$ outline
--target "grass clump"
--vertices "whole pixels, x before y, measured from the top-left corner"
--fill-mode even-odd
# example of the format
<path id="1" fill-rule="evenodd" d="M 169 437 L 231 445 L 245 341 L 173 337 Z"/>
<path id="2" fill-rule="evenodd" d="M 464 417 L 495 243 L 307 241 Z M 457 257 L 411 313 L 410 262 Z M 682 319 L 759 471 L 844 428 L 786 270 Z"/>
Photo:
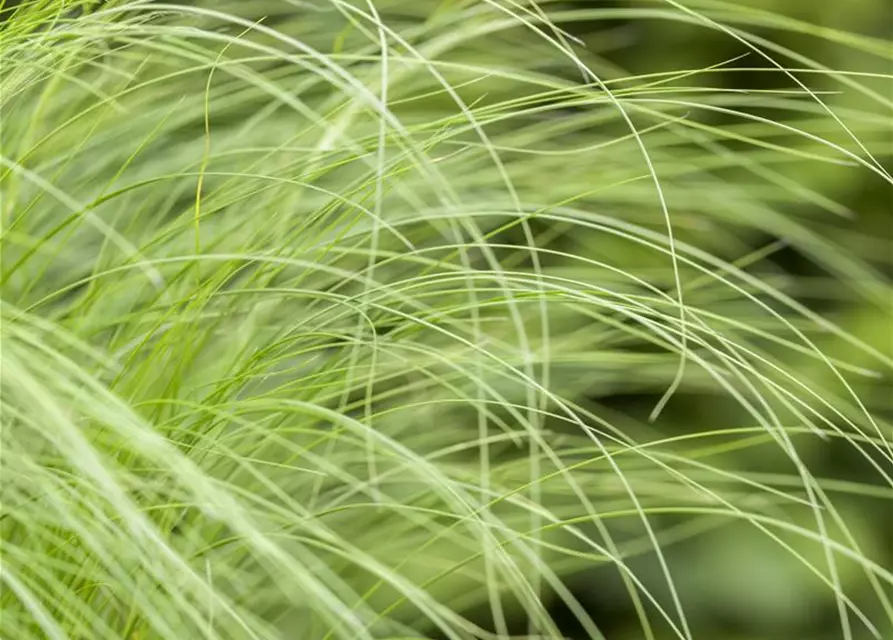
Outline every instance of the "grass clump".
<path id="1" fill-rule="evenodd" d="M 893 477 L 890 384 L 891 267 L 887 241 L 891 125 L 889 36 L 825 27 L 761 3 L 659 0 L 627 3 L 500 1 L 30 1 L 4 5 L 0 39 L 0 213 L 2 217 L 2 636 L 12 638 L 140 639 L 675 638 L 731 637 L 730 624 L 764 639 L 804 632 L 810 606 L 829 611 L 818 633 L 850 640 L 893 634 L 893 563 L 888 548 Z M 673 65 L 669 47 L 641 64 L 624 43 L 651 31 L 724 42 L 730 53 Z M 783 44 L 790 39 L 823 43 L 815 56 Z M 735 85 L 756 75 L 764 88 Z"/>

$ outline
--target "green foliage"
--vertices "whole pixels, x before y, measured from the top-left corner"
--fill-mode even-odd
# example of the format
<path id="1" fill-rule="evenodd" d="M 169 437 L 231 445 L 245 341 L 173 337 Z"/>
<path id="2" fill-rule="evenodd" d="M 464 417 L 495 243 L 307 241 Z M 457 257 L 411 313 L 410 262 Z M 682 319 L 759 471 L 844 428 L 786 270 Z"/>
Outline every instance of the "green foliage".
<path id="1" fill-rule="evenodd" d="M 258 639 L 539 638 L 692 638 L 745 637 L 885 638 L 893 635 L 893 470 L 890 212 L 893 57 L 883 7 L 858 1 L 832 29 L 833 4 L 752 2 L 650 0 L 620 3 L 513 0 L 279 0 L 166 2 L 33 0 L 4 5 L 0 30 L 0 176 L 2 323 L 2 638 L 154 639 L 158 638 Z"/>

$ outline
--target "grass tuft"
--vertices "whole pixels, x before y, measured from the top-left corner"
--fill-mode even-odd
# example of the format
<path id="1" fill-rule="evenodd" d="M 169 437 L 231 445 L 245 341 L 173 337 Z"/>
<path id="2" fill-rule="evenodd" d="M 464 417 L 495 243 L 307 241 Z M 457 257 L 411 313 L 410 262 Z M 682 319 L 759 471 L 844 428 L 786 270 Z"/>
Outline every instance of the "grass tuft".
<path id="1" fill-rule="evenodd" d="M 152 638 L 361 640 L 554 638 L 664 639 L 813 637 L 853 640 L 893 637 L 893 557 L 888 549 L 893 493 L 891 186 L 891 35 L 759 2 L 648 0 L 613 3 L 570 1 L 222 0 L 24 0 L 0 4 L 0 382 L 2 575 L 0 637 L 22 639 L 147 640 Z M 691 58 L 684 47 L 703 40 L 716 48 Z M 811 627 L 810 610 L 832 611 Z"/>

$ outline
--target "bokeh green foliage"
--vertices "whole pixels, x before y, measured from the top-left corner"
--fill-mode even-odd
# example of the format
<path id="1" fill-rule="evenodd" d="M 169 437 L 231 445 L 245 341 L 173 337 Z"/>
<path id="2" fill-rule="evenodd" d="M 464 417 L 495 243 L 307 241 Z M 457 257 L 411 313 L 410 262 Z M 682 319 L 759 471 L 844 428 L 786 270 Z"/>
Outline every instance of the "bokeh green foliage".
<path id="1" fill-rule="evenodd" d="M 877 113 L 874 143 L 884 167 L 890 167 L 893 138 L 889 101 L 893 93 L 889 53 L 893 47 L 893 3 L 872 0 L 844 3 L 780 0 L 750 0 L 732 3 L 710 3 L 715 21 L 755 36 L 774 47 L 772 62 L 723 32 L 709 29 L 677 12 L 672 23 L 665 19 L 629 20 L 620 15 L 615 27 L 593 19 L 584 32 L 587 43 L 618 42 L 604 57 L 622 73 L 706 67 L 736 58 L 729 72 L 693 75 L 691 85 L 757 93 L 792 88 L 792 80 L 774 64 L 800 68 L 803 60 L 815 61 L 825 69 L 844 70 L 866 75 L 864 91 L 844 90 L 836 79 L 820 74 L 794 74 L 816 91 L 826 91 L 821 100 L 839 113 Z M 774 263 L 799 276 L 785 288 L 796 298 L 836 320 L 842 328 L 866 340 L 888 358 L 893 356 L 893 298 L 889 286 L 893 248 L 893 193 L 887 183 L 868 173 L 840 166 L 785 162 L 781 175 L 816 195 L 808 200 L 792 192 L 778 226 L 758 213 L 752 217 L 755 233 L 744 240 L 755 249 L 764 233 L 790 242 L 797 249 L 776 253 Z M 745 638 L 838 637 L 839 630 L 826 628 L 831 605 L 826 594 L 816 593 L 814 580 L 747 526 L 735 526 L 725 534 L 712 535 L 685 549 L 679 560 L 700 598 L 698 604 L 709 618 L 724 619 Z M 889 507 L 855 491 L 842 501 L 848 523 L 891 564 L 893 516 Z M 842 455 L 837 442 L 814 445 L 810 457 L 823 476 L 846 482 L 868 478 L 863 459 Z M 675 424 L 688 431 L 707 429 L 721 421 L 727 407 L 721 399 L 699 398 L 697 409 L 689 403 L 675 414 Z M 880 417 L 893 416 L 893 392 L 888 374 L 856 385 L 862 397 Z M 775 472 L 781 464 L 774 453 L 760 446 L 729 455 L 727 465 Z M 864 366 L 869 363 L 847 344 L 828 335 L 817 342 L 826 353 Z M 814 113 L 794 115 L 767 103 L 750 110 L 764 117 L 781 118 L 809 131 Z M 622 2 L 607 9 L 604 2 L 581 3 L 609 15 L 616 9 L 649 6 L 668 17 L 675 12 L 661 3 Z M 836 270 L 826 261 L 844 250 L 859 258 L 866 271 Z M 793 356 L 786 363 L 818 384 L 829 384 L 828 374 Z M 731 180 L 760 189 L 744 167 L 721 175 Z M 872 37 L 871 45 L 855 47 L 840 30 Z M 807 149 L 802 138 L 782 136 L 774 141 L 789 148 Z M 724 128 L 734 121 L 724 115 L 709 114 L 706 121 Z M 813 237 L 791 235 L 791 220 L 801 223 Z M 829 273 L 849 273 L 849 289 L 841 280 L 829 280 Z M 712 637 L 729 637 L 729 626 L 715 628 Z M 633 402 L 640 415 L 647 411 L 649 399 Z M 792 52 L 800 57 L 794 64 L 785 54 Z M 840 131 L 830 139 L 840 140 Z"/>

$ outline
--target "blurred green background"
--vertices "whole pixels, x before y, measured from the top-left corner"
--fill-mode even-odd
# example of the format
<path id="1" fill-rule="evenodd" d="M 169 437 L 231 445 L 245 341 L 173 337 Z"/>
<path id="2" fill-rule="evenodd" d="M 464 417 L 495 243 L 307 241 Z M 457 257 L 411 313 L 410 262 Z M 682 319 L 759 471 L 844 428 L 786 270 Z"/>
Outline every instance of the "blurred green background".
<path id="1" fill-rule="evenodd" d="M 699 637 L 727 640 L 829 640 L 842 637 L 832 594 L 782 548 L 748 524 L 726 525 L 667 550 Z M 832 246 L 842 247 L 865 259 L 888 280 L 893 276 L 893 191 L 888 184 L 867 172 L 806 163 L 788 168 L 787 176 L 851 210 L 847 219 L 801 202 L 782 207 L 785 214 L 808 225 L 829 247 L 809 247 L 764 227 L 741 239 L 754 249 L 772 239 L 791 241 L 758 266 L 767 272 L 777 269 L 801 278 L 788 292 L 889 356 L 893 355 L 893 298 L 889 289 L 870 301 L 855 293 L 859 283 L 829 283 L 827 267 L 818 258 Z M 625 19 L 622 8 L 652 6 L 657 12 L 670 10 L 663 2 L 576 2 L 601 13 L 599 18 L 571 28 L 601 57 L 605 77 L 707 67 L 735 59 L 721 74 L 693 77 L 692 82 L 754 92 L 792 87 L 791 80 L 764 59 L 727 34 L 682 21 Z M 817 1 L 813 0 L 745 0 L 726 5 L 740 10 L 754 9 L 753 22 L 739 27 L 832 68 L 883 74 L 873 85 L 879 94 L 893 99 L 893 64 L 792 28 L 786 33 L 772 27 L 758 11 L 768 11 L 825 28 L 846 30 L 876 37 L 893 51 L 893 2 L 882 0 Z M 842 493 L 840 507 L 864 548 L 873 549 L 883 566 L 893 569 L 893 512 L 890 487 L 884 487 L 863 460 L 835 442 L 815 445 L 808 458 L 817 475 Z M 594 611 L 609 640 L 635 640 L 643 636 L 620 584 L 606 571 L 576 576 L 575 593 Z M 673 403 L 660 423 L 686 431 L 711 430 L 735 413 L 726 400 L 704 394 Z M 727 454 L 727 467 L 770 475 L 785 467 L 773 443 Z M 632 395 L 600 395 L 591 399 L 601 407 L 644 422 L 661 392 Z M 893 416 L 893 385 L 887 376 L 859 387 L 874 412 L 889 424 Z M 888 113 L 889 125 L 874 149 L 888 170 L 893 169 L 893 114 Z M 869 107 L 868 98 L 830 94 L 825 101 L 834 108 Z M 869 587 L 857 571 L 843 572 L 843 583 L 857 593 Z M 847 347 L 830 338 L 826 345 L 830 354 L 845 358 L 852 355 Z M 655 571 L 654 565 L 642 561 L 639 571 Z M 880 630 L 883 638 L 893 638 L 893 627 Z M 805 81 L 817 91 L 824 82 Z M 802 372 L 813 365 L 792 363 Z M 721 114 L 710 123 L 723 126 Z M 730 179 L 747 181 L 743 175 L 729 175 Z M 866 631 L 857 631 L 857 637 L 870 638 Z M 855 483 L 874 485 L 874 492 Z"/>

